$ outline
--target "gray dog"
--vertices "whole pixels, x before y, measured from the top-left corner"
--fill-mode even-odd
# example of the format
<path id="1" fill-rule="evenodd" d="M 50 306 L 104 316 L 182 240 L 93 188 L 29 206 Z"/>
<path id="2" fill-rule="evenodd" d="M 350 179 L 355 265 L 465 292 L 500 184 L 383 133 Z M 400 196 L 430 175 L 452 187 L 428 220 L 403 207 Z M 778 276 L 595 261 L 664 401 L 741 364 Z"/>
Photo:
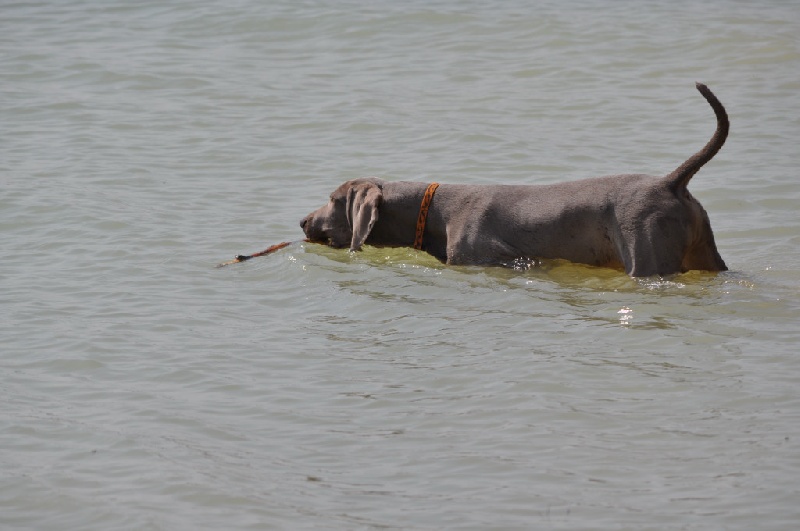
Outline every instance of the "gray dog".
<path id="1" fill-rule="evenodd" d="M 623 269 L 631 276 L 668 275 L 692 270 L 723 271 L 728 269 L 717 250 L 707 213 L 686 188 L 690 180 L 700 168 L 714 157 L 726 140 L 730 124 L 724 107 L 705 85 L 698 83 L 697 87 L 716 113 L 717 129 L 707 144 L 666 177 L 631 174 L 609 176 L 551 185 L 441 185 L 412 182 L 389 182 L 376 178 L 355 179 L 342 184 L 331 194 L 329 203 L 307 216 L 299 223 L 309 240 L 357 252 L 364 244 L 393 247 L 414 246 L 449 264 L 460 265 L 512 265 L 516 260 L 561 259 L 590 265 Z"/>

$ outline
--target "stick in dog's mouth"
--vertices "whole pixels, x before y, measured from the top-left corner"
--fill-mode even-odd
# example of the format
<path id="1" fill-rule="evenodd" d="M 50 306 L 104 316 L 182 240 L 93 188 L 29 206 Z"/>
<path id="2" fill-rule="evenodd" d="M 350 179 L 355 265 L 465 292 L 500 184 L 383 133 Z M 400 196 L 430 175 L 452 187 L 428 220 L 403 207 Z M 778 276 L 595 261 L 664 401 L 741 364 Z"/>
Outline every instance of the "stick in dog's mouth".
<path id="1" fill-rule="evenodd" d="M 246 261 L 256 257 L 267 255 L 284 248 L 292 244 L 298 242 L 292 241 L 287 241 L 272 245 L 262 251 L 249 255 L 238 255 L 232 260 L 221 263 L 215 266 L 217 268 L 223 267 L 229 265 Z M 308 238 L 300 241 L 307 242 L 312 242 Z"/>

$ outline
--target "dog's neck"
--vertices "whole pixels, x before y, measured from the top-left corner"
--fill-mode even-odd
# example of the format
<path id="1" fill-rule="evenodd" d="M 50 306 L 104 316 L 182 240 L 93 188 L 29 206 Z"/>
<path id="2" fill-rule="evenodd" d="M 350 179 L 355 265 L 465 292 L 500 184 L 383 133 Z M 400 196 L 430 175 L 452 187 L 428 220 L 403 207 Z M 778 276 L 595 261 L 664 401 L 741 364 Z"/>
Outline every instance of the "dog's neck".
<path id="1" fill-rule="evenodd" d="M 426 226 L 426 222 L 430 206 L 437 188 L 440 186 L 435 182 L 427 186 L 420 207 L 415 229 L 415 237 L 413 247 L 418 250 L 422 250 Z"/>
<path id="2" fill-rule="evenodd" d="M 378 220 L 373 228 L 367 241 L 370 245 L 404 246 L 413 247 L 415 240 L 417 223 L 419 218 L 420 210 L 428 184 L 416 182 L 404 182 L 398 181 L 385 183 L 382 188 L 383 200 L 380 207 Z M 430 225 L 430 215 L 436 206 L 428 206 L 426 225 Z"/>

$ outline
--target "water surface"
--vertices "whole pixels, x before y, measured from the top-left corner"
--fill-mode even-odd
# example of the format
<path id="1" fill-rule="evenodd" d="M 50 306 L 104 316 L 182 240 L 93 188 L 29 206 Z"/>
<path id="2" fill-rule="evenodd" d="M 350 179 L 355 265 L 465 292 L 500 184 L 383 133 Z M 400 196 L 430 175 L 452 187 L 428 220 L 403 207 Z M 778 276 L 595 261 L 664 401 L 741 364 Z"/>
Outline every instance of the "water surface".
<path id="1" fill-rule="evenodd" d="M 0 180 L 0 300 L 2 304 L 0 367 L 0 524 L 17 529 L 793 529 L 800 516 L 800 371 L 797 360 L 800 273 L 799 154 L 800 13 L 792 2 L 536 2 L 148 2 L 71 1 L 10 4 L 0 8 Z M 720 154 L 693 179 L 690 189 L 708 211 L 728 273 L 691 273 L 668 279 L 633 280 L 618 271 L 554 262 L 526 270 L 446 266 L 414 250 L 366 248 L 358 255 L 304 243 L 225 269 L 212 266 L 235 255 L 303 237 L 297 223 L 345 179 L 372 174 L 395 180 L 483 183 L 546 183 L 621 172 L 668 173 L 706 142 L 715 128 L 713 114 L 693 83 L 708 83 L 731 115 L 731 136 Z"/>

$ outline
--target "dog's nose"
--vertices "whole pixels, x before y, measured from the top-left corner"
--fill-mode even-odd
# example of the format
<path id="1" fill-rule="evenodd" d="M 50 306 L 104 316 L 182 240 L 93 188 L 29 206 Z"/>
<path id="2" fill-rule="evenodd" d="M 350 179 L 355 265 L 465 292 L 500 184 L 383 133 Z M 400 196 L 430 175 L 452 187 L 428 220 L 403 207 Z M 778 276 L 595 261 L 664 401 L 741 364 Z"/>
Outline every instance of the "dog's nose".
<path id="1" fill-rule="evenodd" d="M 300 222 L 300 225 L 301 229 L 305 230 L 305 225 L 306 225 L 308 221 L 308 217 L 304 217 Z"/>

